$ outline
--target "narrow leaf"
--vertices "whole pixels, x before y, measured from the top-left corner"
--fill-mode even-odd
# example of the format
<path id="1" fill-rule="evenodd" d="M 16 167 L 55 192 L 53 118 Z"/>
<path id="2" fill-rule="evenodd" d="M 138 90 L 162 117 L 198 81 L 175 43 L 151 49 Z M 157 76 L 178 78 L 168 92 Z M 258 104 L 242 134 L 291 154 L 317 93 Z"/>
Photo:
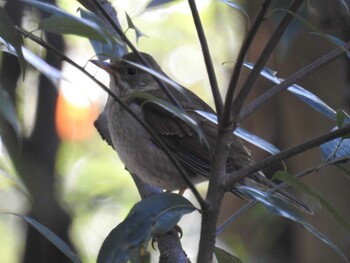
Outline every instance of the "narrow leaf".
<path id="1" fill-rule="evenodd" d="M 278 215 L 286 218 L 295 222 L 299 224 L 316 237 L 323 242 L 328 245 L 335 251 L 343 258 L 345 262 L 349 262 L 346 256 L 341 249 L 328 238 L 312 226 L 293 210 L 291 206 L 284 200 L 276 196 L 272 196 L 264 192 L 257 189 L 242 185 L 235 188 L 243 194 L 243 195 L 255 200 L 259 202 L 267 209 L 271 212 Z"/>
<path id="2" fill-rule="evenodd" d="M 349 156 L 350 156 L 350 139 L 337 138 L 333 140 L 332 140 L 321 145 L 320 147 L 322 154 L 323 160 L 330 160 L 342 157 Z"/>
<path id="3" fill-rule="evenodd" d="M 60 238 L 54 233 L 46 227 L 35 220 L 27 216 L 18 214 L 10 213 L 8 214 L 14 215 L 20 217 L 28 223 L 33 227 L 42 235 L 49 241 L 64 254 L 73 262 L 76 263 L 81 263 L 80 259 L 77 256 L 67 244 Z"/>
<path id="4" fill-rule="evenodd" d="M 254 145 L 264 150 L 269 153 L 274 154 L 275 154 L 281 151 L 276 147 L 270 143 L 257 136 L 242 128 L 238 127 L 233 133 L 237 136 Z M 198 110 L 194 111 L 196 112 L 210 121 L 216 124 L 217 124 L 217 116 L 211 113 L 206 112 Z"/>
<path id="5" fill-rule="evenodd" d="M 317 96 L 301 87 L 301 86 L 295 84 L 290 86 L 287 90 L 293 94 L 297 97 L 302 101 L 311 107 L 328 117 L 334 120 L 336 120 L 336 111 L 329 106 L 319 98 Z M 283 79 L 279 78 L 276 77 L 275 73 L 270 73 L 274 71 L 270 70 L 272 69 L 264 68 L 260 73 L 262 76 L 276 84 L 279 84 L 283 82 Z M 254 64 L 245 62 L 244 64 L 247 68 L 252 69 L 254 66 Z"/>
<path id="6" fill-rule="evenodd" d="M 3 42 L 6 46 L 10 45 L 14 48 L 15 52 L 16 55 L 17 53 L 18 60 L 23 74 L 23 78 L 25 75 L 25 64 L 24 59 L 21 48 L 22 44 L 22 39 L 16 29 L 11 19 L 7 14 L 3 8 L 4 7 L 0 6 L 0 36 L 3 40 Z"/>
<path id="7" fill-rule="evenodd" d="M 220 248 L 216 247 L 214 249 L 214 253 L 218 262 L 219 263 L 242 263 L 242 261 L 238 258 L 234 256 L 226 251 Z"/>
<path id="8" fill-rule="evenodd" d="M 336 221 L 349 231 L 350 231 L 350 222 L 338 211 L 324 198 L 315 192 L 313 191 L 306 185 L 299 180 L 288 173 L 283 171 L 277 171 L 274 175 L 273 179 L 281 180 L 286 182 L 290 185 L 302 192 L 309 195 L 318 200 L 323 207 L 336 219 Z"/>

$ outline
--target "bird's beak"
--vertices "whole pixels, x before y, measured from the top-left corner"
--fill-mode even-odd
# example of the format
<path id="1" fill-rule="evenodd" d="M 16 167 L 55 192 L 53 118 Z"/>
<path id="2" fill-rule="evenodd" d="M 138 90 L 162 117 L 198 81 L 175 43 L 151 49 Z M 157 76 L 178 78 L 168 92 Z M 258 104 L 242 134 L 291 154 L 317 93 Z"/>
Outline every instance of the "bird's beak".
<path id="1" fill-rule="evenodd" d="M 112 73 L 113 72 L 113 68 L 111 67 L 110 63 L 102 61 L 96 60 L 90 60 L 90 62 L 94 64 L 98 67 L 104 70 L 109 73 Z"/>

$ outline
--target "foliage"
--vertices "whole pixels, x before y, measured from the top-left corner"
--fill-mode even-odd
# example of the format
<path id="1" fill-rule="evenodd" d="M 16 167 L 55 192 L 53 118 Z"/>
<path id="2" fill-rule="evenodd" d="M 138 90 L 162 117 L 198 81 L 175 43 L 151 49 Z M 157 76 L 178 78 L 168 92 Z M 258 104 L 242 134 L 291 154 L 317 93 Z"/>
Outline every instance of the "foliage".
<path id="1" fill-rule="evenodd" d="M 98 262 L 127 262 L 132 253 L 142 254 L 153 235 L 161 235 L 175 227 L 183 215 L 198 210 L 202 213 L 202 228 L 200 245 L 198 255 L 201 262 L 210 262 L 214 252 L 219 262 L 240 262 L 240 260 L 221 249 L 215 247 L 215 234 L 220 205 L 225 192 L 242 179 L 272 164 L 283 161 L 317 146 L 322 152 L 322 168 L 334 165 L 348 174 L 348 170 L 340 165 L 349 162 L 350 148 L 350 116 L 343 110 L 335 110 L 313 93 L 295 83 L 312 72 L 309 68 L 318 63 L 311 63 L 308 69 L 302 69 L 296 74 L 284 79 L 277 77 L 277 73 L 265 66 L 268 58 L 294 16 L 303 24 L 314 29 L 319 36 L 336 44 L 337 48 L 323 63 L 328 63 L 339 55 L 347 53 L 350 45 L 332 36 L 323 33 L 297 13 L 303 1 L 294 0 L 288 9 L 275 9 L 267 13 L 271 1 L 264 1 L 252 26 L 246 11 L 239 5 L 230 1 L 221 1 L 242 13 L 248 22 L 248 32 L 244 40 L 234 68 L 224 101 L 220 95 L 204 32 L 202 28 L 195 1 L 189 1 L 210 80 L 217 116 L 207 112 L 197 112 L 210 121 L 218 124 L 223 136 L 218 139 L 218 146 L 213 159 L 213 167 L 223 161 L 216 158 L 227 144 L 224 135 L 233 132 L 239 137 L 272 154 L 269 158 L 264 159 L 251 166 L 240 170 L 231 175 L 226 175 L 214 170 L 209 185 L 207 196 L 204 199 L 193 185 L 189 185 L 200 207 L 196 208 L 184 197 L 168 193 L 155 194 L 142 200 L 133 207 L 122 223 L 112 230 L 105 240 L 99 252 Z M 282 90 L 287 90 L 306 105 L 331 120 L 333 124 L 331 131 L 286 150 L 280 150 L 274 145 L 244 129 L 240 128 L 237 124 Z M 55 6 L 37 1 L 25 0 L 26 4 L 48 13 L 51 15 L 39 22 L 38 29 L 58 34 L 71 34 L 89 39 L 99 60 L 102 61 L 105 57 L 118 58 L 129 48 L 135 52 L 136 48 L 126 36 L 118 23 L 113 23 L 117 17 L 110 17 L 111 5 L 102 5 L 98 0 L 86 1 L 79 1 L 85 8 L 80 8 L 80 16 L 74 15 Z M 300 176 L 294 176 L 286 172 L 278 172 L 274 179 L 282 180 L 284 184 L 274 186 L 268 191 L 249 186 L 238 186 L 235 190 L 252 201 L 231 216 L 228 221 L 233 221 L 256 203 L 260 203 L 276 215 L 287 218 L 299 224 L 312 234 L 335 250 L 348 263 L 347 255 L 329 238 L 314 227 L 274 192 L 281 193 L 287 186 L 291 186 L 303 193 L 317 199 L 324 208 L 337 220 L 338 224 L 348 231 L 350 223 L 330 202 L 300 181 L 300 177 L 316 171 L 318 167 Z M 23 29 L 15 27 L 7 13 L 0 7 L 0 49 L 17 57 L 24 75 L 24 61 L 31 63 L 57 86 L 60 80 L 66 80 L 62 73 L 24 47 L 22 37 L 27 37 L 74 66 L 88 76 L 109 94 L 111 98 L 122 104 L 118 97 L 93 76 L 68 57 L 58 52 L 54 47 L 47 45 L 45 40 Z M 255 64 L 243 61 L 265 17 L 273 16 L 274 12 L 283 10 L 284 15 L 260 57 Z M 205 137 L 199 126 L 173 100 L 173 105 L 141 93 L 136 93 L 132 96 L 142 99 L 146 103 L 151 103 L 178 117 L 192 127 L 200 139 L 205 143 Z M 7 93 L 0 86 L 0 115 L 14 130 L 14 136 L 19 136 L 20 130 L 15 108 Z M 19 215 L 36 229 L 74 262 L 81 261 L 61 239 L 34 219 Z M 247 107 L 243 107 L 259 75 L 277 85 L 252 102 Z M 146 65 L 134 65 L 156 77 L 160 84 L 164 81 L 181 91 L 182 87 L 167 77 Z M 136 32 L 136 42 L 144 35 L 130 16 L 126 14 L 128 27 Z M 237 87 L 242 67 L 250 68 L 251 72 L 239 91 Z M 156 8 L 166 8 L 162 5 L 177 1 L 151 1 L 146 8 L 150 12 Z"/>

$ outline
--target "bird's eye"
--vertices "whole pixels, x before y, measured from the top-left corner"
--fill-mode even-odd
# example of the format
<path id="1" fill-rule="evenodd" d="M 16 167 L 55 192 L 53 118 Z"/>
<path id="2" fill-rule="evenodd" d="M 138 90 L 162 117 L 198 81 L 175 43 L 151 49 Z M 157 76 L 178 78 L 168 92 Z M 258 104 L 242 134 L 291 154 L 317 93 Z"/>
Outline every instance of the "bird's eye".
<path id="1" fill-rule="evenodd" d="M 126 69 L 126 73 L 129 75 L 135 75 L 137 71 L 134 67 L 130 67 Z"/>

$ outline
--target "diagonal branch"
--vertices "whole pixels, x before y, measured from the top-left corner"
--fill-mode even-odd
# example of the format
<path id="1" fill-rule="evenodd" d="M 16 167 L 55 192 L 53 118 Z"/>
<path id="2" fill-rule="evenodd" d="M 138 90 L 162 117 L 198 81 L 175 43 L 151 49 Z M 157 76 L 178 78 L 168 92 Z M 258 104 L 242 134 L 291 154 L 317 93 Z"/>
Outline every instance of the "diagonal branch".
<path id="1" fill-rule="evenodd" d="M 304 1 L 305 0 L 294 0 L 290 6 L 289 10 L 282 19 L 272 36 L 266 45 L 254 67 L 252 71 L 243 85 L 242 88 L 235 99 L 233 103 L 232 110 L 232 115 L 233 120 L 236 120 L 246 99 L 253 88 L 254 84 L 259 76 L 261 71 L 265 65 L 275 47 L 280 39 L 293 18 L 291 14 L 296 12 Z"/>
<path id="2" fill-rule="evenodd" d="M 246 38 L 241 47 L 230 82 L 228 88 L 227 95 L 226 95 L 224 111 L 222 119 L 224 121 L 223 126 L 229 126 L 232 121 L 231 119 L 232 107 L 235 92 L 241 71 L 242 66 L 244 59 L 255 36 L 259 28 L 263 21 L 268 8 L 273 0 L 266 0 L 263 4 Z"/>
<path id="3" fill-rule="evenodd" d="M 350 41 L 343 46 L 336 49 L 330 52 L 313 62 L 299 70 L 286 79 L 281 83 L 275 86 L 267 91 L 262 95 L 244 108 L 242 110 L 238 117 L 238 122 L 243 120 L 254 112 L 262 105 L 268 101 L 271 98 L 286 89 L 290 86 L 294 84 L 298 81 L 312 73 L 316 70 L 336 59 L 343 55 L 346 51 L 346 49 L 350 49 Z"/>
<path id="4" fill-rule="evenodd" d="M 307 169 L 299 173 L 294 176 L 296 178 L 301 178 L 305 176 L 314 172 L 318 172 L 320 170 L 329 166 L 338 164 L 342 163 L 346 163 L 350 161 L 350 157 L 342 157 L 337 159 L 323 163 L 321 163 L 317 165 Z M 217 229 L 216 234 L 217 236 L 221 234 L 224 229 L 231 223 L 233 222 L 239 217 L 246 212 L 251 208 L 259 202 L 255 200 L 251 200 L 232 215 L 221 224 Z M 269 194 L 272 194 L 278 191 L 286 188 L 290 185 L 286 182 L 282 182 L 273 188 L 268 191 Z"/>
<path id="5" fill-rule="evenodd" d="M 115 22 L 111 16 L 109 14 L 104 8 L 100 2 L 99 0 L 91 0 L 95 5 L 100 12 L 114 30 L 122 40 L 138 57 L 141 61 L 143 65 L 147 66 L 148 68 L 153 69 L 152 67 L 132 43 L 126 36 L 120 27 Z M 158 78 L 153 76 L 153 77 L 157 83 L 162 89 L 168 97 L 171 102 L 179 108 L 182 109 L 182 107 L 175 97 L 173 95 L 162 81 Z"/>
<path id="6" fill-rule="evenodd" d="M 196 5 L 195 0 L 188 0 L 189 5 L 192 13 L 192 15 L 195 25 L 198 37 L 202 50 L 203 56 L 205 63 L 213 96 L 215 104 L 216 110 L 218 116 L 221 116 L 223 108 L 223 103 L 218 86 L 218 85 L 214 68 L 211 57 L 210 52 L 204 31 Z"/>
<path id="7" fill-rule="evenodd" d="M 298 145 L 285 150 L 275 155 L 270 156 L 246 168 L 241 169 L 234 173 L 230 175 L 226 183 L 226 188 L 231 188 L 237 182 L 245 177 L 254 173 L 270 165 L 281 161 L 318 146 L 324 143 L 343 136 L 349 134 L 350 134 L 350 124 L 334 131 L 324 134 L 308 141 Z"/>

